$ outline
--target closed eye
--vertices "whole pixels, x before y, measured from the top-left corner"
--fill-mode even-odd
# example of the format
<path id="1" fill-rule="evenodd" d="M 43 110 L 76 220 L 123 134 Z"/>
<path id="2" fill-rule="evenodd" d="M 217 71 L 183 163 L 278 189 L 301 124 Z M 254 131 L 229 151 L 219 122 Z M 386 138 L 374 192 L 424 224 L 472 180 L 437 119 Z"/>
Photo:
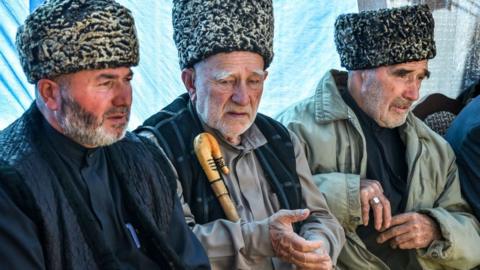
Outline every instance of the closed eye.
<path id="1" fill-rule="evenodd" d="M 394 76 L 402 78 L 406 78 L 412 71 L 401 69 L 397 70 L 396 69 L 393 73 Z"/>
<path id="2" fill-rule="evenodd" d="M 113 86 L 113 81 L 109 80 L 99 83 L 99 86 L 105 87 L 109 87 Z"/>
<path id="3" fill-rule="evenodd" d="M 223 86 L 230 86 L 235 84 L 235 81 L 232 79 L 219 79 L 221 80 L 217 80 L 216 83 Z"/>

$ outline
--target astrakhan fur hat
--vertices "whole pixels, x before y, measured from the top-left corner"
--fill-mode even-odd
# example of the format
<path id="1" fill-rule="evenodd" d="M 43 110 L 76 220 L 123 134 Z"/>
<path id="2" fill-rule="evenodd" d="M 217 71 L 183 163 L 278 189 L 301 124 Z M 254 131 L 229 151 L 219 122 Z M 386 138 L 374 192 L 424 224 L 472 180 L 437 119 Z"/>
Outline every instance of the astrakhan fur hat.
<path id="1" fill-rule="evenodd" d="M 191 67 L 196 63 L 212 55 L 223 52 L 242 51 L 248 51 L 258 53 L 263 57 L 266 69 L 270 64 L 273 57 L 273 30 L 274 26 L 272 0 L 211 0 L 207 1 L 201 0 L 173 0 L 173 16 L 174 39 L 178 52 L 181 69 Z"/>
<path id="2" fill-rule="evenodd" d="M 367 69 L 382 66 L 434 58 L 436 51 L 434 36 L 434 20 L 430 11 L 427 5 L 418 5 L 416 6 L 410 6 L 349 14 L 340 15 L 335 22 L 335 42 L 338 53 L 339 53 L 342 66 L 349 70 Z"/>
<path id="3" fill-rule="evenodd" d="M 24 25 L 20 26 L 17 32 L 16 43 L 22 66 L 29 82 L 33 83 L 43 78 L 52 78 L 58 75 L 72 73 L 83 70 L 111 68 L 137 65 L 139 60 L 139 51 L 133 17 L 128 9 L 112 0 L 48 0 L 27 17 Z"/>

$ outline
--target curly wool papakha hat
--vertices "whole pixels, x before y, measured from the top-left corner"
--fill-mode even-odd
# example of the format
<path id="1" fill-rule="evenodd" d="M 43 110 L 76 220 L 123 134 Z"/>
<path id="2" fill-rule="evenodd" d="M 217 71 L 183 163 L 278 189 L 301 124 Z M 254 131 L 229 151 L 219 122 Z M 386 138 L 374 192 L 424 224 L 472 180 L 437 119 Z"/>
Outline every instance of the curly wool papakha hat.
<path id="1" fill-rule="evenodd" d="M 274 25 L 272 0 L 212 0 L 208 1 L 200 0 L 174 0 L 172 16 L 174 32 L 174 40 L 178 50 L 180 65 L 182 69 L 191 67 L 196 63 L 212 55 L 223 52 L 242 51 L 248 51 L 260 54 L 264 58 L 265 68 L 269 66 L 273 58 L 273 33 Z"/>
<path id="2" fill-rule="evenodd" d="M 33 83 L 43 78 L 52 78 L 58 75 L 72 73 L 83 70 L 87 70 L 135 66 L 139 61 L 139 50 L 134 21 L 130 11 L 113 0 L 48 0 L 26 18 L 24 25 L 20 26 L 17 32 L 16 43 L 22 66 L 29 82 Z"/>
<path id="3" fill-rule="evenodd" d="M 337 51 L 340 55 L 341 65 L 348 70 L 368 69 L 386 65 L 390 65 L 412 61 L 418 61 L 435 57 L 436 51 L 434 36 L 434 20 L 430 11 L 427 5 L 417 5 L 398 8 L 385 9 L 340 15 L 335 22 L 335 42 Z"/>

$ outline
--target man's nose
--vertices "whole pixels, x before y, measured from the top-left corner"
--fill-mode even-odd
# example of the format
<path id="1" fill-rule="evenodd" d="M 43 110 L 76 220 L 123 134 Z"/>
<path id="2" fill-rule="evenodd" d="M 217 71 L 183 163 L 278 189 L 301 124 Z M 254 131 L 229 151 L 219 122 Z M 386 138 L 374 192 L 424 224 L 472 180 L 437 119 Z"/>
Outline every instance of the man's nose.
<path id="1" fill-rule="evenodd" d="M 415 79 L 411 82 L 410 82 L 403 96 L 404 98 L 409 100 L 414 101 L 418 100 L 419 96 L 419 93 L 421 84 L 421 80 Z"/>
<path id="2" fill-rule="evenodd" d="M 232 101 L 236 103 L 237 104 L 244 106 L 248 105 L 249 102 L 248 87 L 245 82 L 240 82 L 235 88 L 232 97 Z"/>
<path id="3" fill-rule="evenodd" d="M 115 96 L 113 100 L 113 105 L 118 107 L 123 106 L 130 106 L 132 102 L 132 89 L 129 81 L 124 83 L 120 83 L 118 87 L 115 92 Z"/>

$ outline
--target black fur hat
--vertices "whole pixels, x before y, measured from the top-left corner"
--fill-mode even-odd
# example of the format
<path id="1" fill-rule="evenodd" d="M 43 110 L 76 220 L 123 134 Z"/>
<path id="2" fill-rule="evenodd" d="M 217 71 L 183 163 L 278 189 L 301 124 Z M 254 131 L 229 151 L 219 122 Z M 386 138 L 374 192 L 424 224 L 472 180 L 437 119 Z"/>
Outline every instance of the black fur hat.
<path id="1" fill-rule="evenodd" d="M 430 11 L 427 5 L 417 5 L 398 8 L 384 9 L 373 11 L 368 11 L 357 13 L 340 15 L 335 22 L 335 42 L 338 53 L 339 53 L 342 66 L 349 70 L 367 69 L 381 66 L 428 59 L 435 57 L 436 51 L 434 36 L 434 20 Z"/>
<path id="2" fill-rule="evenodd" d="M 272 0 L 211 0 L 207 1 L 201 0 L 173 0 L 173 18 L 174 40 L 178 50 L 181 69 L 191 67 L 196 63 L 212 55 L 223 52 L 242 51 L 248 51 L 258 53 L 264 58 L 265 68 L 269 66 L 273 57 L 273 30 L 274 26 Z"/>
<path id="3" fill-rule="evenodd" d="M 84 70 L 112 68 L 137 65 L 139 61 L 139 55 L 138 42 L 133 18 L 129 10 L 113 0 L 48 0 L 26 18 L 24 25 L 20 26 L 17 32 L 16 44 L 23 69 L 29 82 L 33 83 L 43 78 L 51 78 L 58 75 L 71 73 Z"/>

